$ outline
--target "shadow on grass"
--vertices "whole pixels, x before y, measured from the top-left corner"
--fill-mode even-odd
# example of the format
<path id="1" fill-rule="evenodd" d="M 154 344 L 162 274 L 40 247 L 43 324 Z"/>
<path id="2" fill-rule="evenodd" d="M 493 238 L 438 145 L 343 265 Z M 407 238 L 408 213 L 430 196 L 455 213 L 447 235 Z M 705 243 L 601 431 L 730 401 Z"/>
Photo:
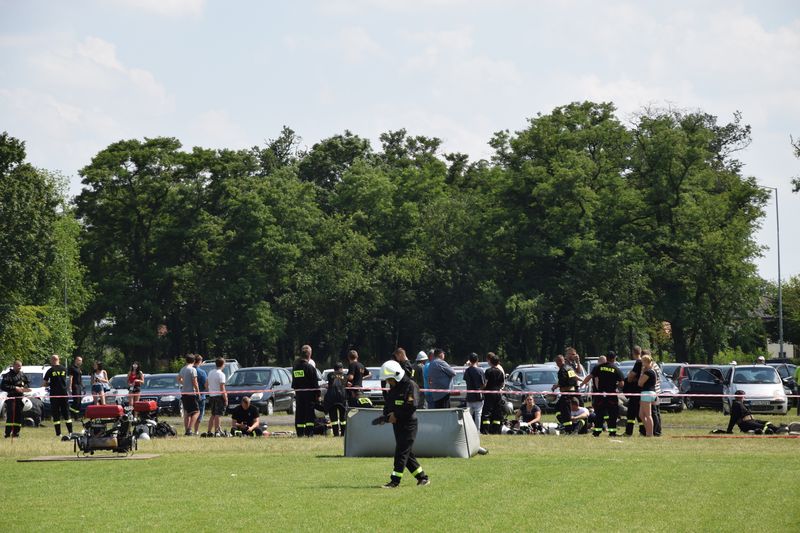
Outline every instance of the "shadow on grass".
<path id="1" fill-rule="evenodd" d="M 342 455 L 316 455 L 315 457 L 319 459 L 338 459 L 343 458 L 346 456 Z"/>

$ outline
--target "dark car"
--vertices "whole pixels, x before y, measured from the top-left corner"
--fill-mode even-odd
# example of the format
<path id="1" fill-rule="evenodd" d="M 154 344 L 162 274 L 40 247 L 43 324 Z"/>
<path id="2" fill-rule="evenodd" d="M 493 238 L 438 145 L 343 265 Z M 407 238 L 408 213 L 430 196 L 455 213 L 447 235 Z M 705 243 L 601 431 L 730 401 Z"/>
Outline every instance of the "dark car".
<path id="1" fill-rule="evenodd" d="M 229 411 L 239 405 L 243 396 L 249 396 L 252 404 L 263 414 L 270 415 L 277 411 L 285 411 L 290 414 L 294 414 L 295 406 L 295 394 L 291 386 L 291 376 L 284 368 L 276 367 L 248 367 L 237 370 L 226 384 Z"/>
<path id="2" fill-rule="evenodd" d="M 797 395 L 800 390 L 800 387 L 795 379 L 795 375 L 797 367 L 796 365 L 792 364 L 776 362 L 768 362 L 767 365 L 772 366 L 778 373 L 788 394 Z M 796 403 L 800 402 L 800 398 L 795 398 L 794 401 Z M 790 404 L 792 403 L 792 399 L 790 399 Z"/>
<path id="3" fill-rule="evenodd" d="M 708 365 L 687 365 L 681 369 L 686 374 L 678 385 L 680 393 L 683 397 L 686 409 L 694 409 L 706 407 L 722 411 L 722 396 L 686 396 L 699 394 L 704 395 L 722 395 L 723 393 L 725 367 Z"/>
<path id="4" fill-rule="evenodd" d="M 681 369 L 686 366 L 686 363 L 662 363 L 661 365 L 662 373 L 669 378 L 677 385 L 679 381 L 679 377 L 681 374 Z"/>
<path id="5" fill-rule="evenodd" d="M 141 388 L 141 392 L 140 401 L 147 401 L 152 400 L 156 401 L 160 412 L 165 414 L 176 415 L 180 415 L 181 409 L 181 395 L 179 386 L 177 382 L 178 373 L 167 373 L 165 374 L 153 374 L 145 377 L 144 384 Z"/>

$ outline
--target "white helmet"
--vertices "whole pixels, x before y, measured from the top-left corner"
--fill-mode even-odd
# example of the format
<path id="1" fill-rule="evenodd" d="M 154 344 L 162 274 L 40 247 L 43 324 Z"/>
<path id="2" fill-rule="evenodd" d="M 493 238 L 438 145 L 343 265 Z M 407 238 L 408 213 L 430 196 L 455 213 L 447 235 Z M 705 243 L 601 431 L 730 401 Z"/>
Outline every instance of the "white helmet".
<path id="1" fill-rule="evenodd" d="M 33 406 L 33 404 L 29 397 L 23 397 L 22 401 L 23 403 L 23 412 L 26 412 L 32 410 Z"/>
<path id="2" fill-rule="evenodd" d="M 147 432 L 143 432 L 138 436 L 138 440 L 148 441 L 151 440 L 150 436 Z"/>
<path id="3" fill-rule="evenodd" d="M 380 379 L 384 381 L 389 379 L 393 379 L 399 382 L 404 377 L 405 373 L 401 366 L 397 361 L 393 360 L 389 360 L 384 363 L 381 368 L 380 375 Z"/>
<path id="4" fill-rule="evenodd" d="M 429 359 L 425 351 L 421 351 L 417 354 L 415 362 L 427 361 Z"/>

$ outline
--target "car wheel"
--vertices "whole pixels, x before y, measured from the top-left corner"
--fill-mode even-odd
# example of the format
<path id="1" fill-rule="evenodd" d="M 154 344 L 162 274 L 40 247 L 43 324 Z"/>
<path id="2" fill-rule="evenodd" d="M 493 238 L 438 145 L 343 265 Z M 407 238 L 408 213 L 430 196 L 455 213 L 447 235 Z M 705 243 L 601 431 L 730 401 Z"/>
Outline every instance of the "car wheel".
<path id="1" fill-rule="evenodd" d="M 271 399 L 267 401 L 266 411 L 265 415 L 269 416 L 274 414 L 274 403 L 272 399 Z"/>
<path id="2" fill-rule="evenodd" d="M 694 401 L 692 398 L 686 398 L 684 402 L 686 407 L 688 410 L 692 410 L 696 408 Z"/>
<path id="3" fill-rule="evenodd" d="M 287 414 L 294 414 L 296 410 L 296 399 L 294 398 L 292 398 L 291 403 L 288 409 L 287 410 Z"/>

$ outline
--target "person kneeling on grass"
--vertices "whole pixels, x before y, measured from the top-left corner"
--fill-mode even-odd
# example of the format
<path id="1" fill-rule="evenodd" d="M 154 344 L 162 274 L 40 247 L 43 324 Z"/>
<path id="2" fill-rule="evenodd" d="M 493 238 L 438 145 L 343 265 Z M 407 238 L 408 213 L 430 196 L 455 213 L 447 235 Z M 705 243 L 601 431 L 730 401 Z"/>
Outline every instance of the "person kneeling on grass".
<path id="1" fill-rule="evenodd" d="M 788 432 L 784 425 L 778 426 L 771 423 L 771 422 L 754 419 L 751 412 L 744 402 L 745 398 L 745 392 L 738 389 L 735 393 L 735 401 L 731 404 L 730 416 L 727 433 L 733 433 L 733 426 L 737 424 L 741 432 L 747 432 L 752 431 L 756 434 L 770 434 Z"/>
<path id="2" fill-rule="evenodd" d="M 231 413 L 232 419 L 232 425 L 231 434 L 235 436 L 262 436 L 263 434 L 260 424 L 260 420 L 258 411 L 256 407 L 251 405 L 249 396 L 242 397 L 240 405 L 233 409 Z"/>

